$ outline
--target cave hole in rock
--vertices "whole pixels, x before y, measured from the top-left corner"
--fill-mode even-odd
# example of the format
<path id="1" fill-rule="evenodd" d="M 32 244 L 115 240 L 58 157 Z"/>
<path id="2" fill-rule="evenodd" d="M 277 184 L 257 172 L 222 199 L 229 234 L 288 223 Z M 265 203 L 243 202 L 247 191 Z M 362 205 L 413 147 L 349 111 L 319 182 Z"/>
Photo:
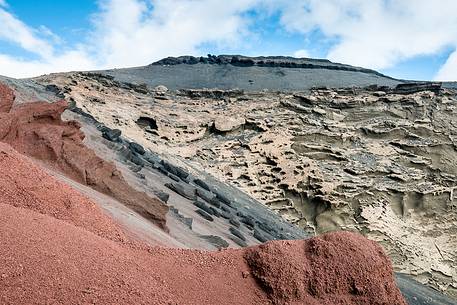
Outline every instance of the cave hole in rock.
<path id="1" fill-rule="evenodd" d="M 149 127 L 149 128 L 153 130 L 157 130 L 158 128 L 156 120 L 153 118 L 141 116 L 136 122 L 138 126 L 139 126 L 144 129 Z"/>

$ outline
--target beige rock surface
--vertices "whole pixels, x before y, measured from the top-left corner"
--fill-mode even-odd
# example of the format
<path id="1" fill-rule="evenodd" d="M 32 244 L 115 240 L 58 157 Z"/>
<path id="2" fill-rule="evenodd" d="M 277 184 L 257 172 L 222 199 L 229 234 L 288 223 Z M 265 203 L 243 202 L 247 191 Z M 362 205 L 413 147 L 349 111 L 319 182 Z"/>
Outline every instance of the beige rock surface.
<path id="1" fill-rule="evenodd" d="M 293 94 L 267 92 L 243 94 L 217 99 L 204 97 L 209 94 L 190 95 L 184 93 L 151 91 L 147 94 L 121 88 L 98 76 L 76 73 L 53 75 L 41 78 L 39 82 L 57 84 L 81 108 L 109 127 L 121 129 L 124 135 L 154 151 L 170 157 L 178 156 L 183 163 L 190 164 L 238 187 L 274 210 L 288 220 L 316 234 L 339 229 L 356 230 L 381 243 L 393 259 L 395 270 L 412 274 L 420 281 L 457 297 L 457 205 L 453 191 L 457 184 L 457 158 L 456 147 L 457 125 L 456 92 L 447 91 L 439 95 L 429 92 L 401 95 L 357 89 L 319 90 Z M 138 123 L 141 118 L 152 123 L 147 126 Z"/>

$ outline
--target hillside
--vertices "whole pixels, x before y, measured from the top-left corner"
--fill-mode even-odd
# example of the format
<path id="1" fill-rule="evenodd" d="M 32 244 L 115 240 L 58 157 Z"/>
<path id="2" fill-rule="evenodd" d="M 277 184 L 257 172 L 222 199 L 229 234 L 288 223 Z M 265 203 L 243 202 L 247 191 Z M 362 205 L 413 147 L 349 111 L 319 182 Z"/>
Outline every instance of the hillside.
<path id="1" fill-rule="evenodd" d="M 258 57 L 232 56 L 228 55 L 214 56 L 209 55 L 208 57 L 197 57 L 186 56 L 175 58 L 167 58 L 144 67 L 110 70 L 101 73 L 111 76 L 122 82 L 145 84 L 152 87 L 163 85 L 172 90 L 183 89 L 217 88 L 222 89 L 240 89 L 248 91 L 259 91 L 263 89 L 285 91 L 305 90 L 314 87 L 339 87 L 364 86 L 376 84 L 380 86 L 393 86 L 400 83 L 400 81 L 390 78 L 375 71 L 331 62 L 327 60 L 307 59 L 299 59 L 287 57 Z"/>
<path id="2" fill-rule="evenodd" d="M 49 301 L 71 302 L 80 298 L 102 304 L 117 302 L 188 304 L 271 304 L 340 304 L 405 304 L 396 285 L 409 305 L 452 304 L 457 295 L 455 215 L 454 211 L 455 159 L 455 112 L 456 92 L 436 83 L 404 83 L 371 70 L 319 60 L 276 57 L 211 56 L 202 58 L 184 57 L 165 59 L 145 67 L 91 72 L 61 73 L 20 80 L 1 78 L 0 135 L 3 175 L 0 180 L 3 234 L 0 241 L 10 249 L 0 256 L 6 263 L 0 273 L 7 274 L 1 303 L 33 302 L 43 286 L 53 287 L 66 270 L 75 270 L 89 262 L 98 268 L 60 282 L 70 292 L 58 298 L 52 289 L 41 295 Z M 38 266 L 40 256 L 49 267 L 54 256 L 61 263 L 50 270 Z M 31 247 L 38 250 L 37 255 L 15 255 Z M 46 269 L 54 275 L 43 282 Z M 27 266 L 18 271 L 13 266 Z"/>

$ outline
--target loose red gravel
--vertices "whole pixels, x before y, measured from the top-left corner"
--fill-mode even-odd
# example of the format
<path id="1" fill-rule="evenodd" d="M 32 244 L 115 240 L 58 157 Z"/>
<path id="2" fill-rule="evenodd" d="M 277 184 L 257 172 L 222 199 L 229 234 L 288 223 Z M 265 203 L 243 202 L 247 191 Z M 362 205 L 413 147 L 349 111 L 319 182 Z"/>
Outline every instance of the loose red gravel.
<path id="1" fill-rule="evenodd" d="M 304 241 L 280 241 L 246 249 L 211 252 L 150 247 L 129 242 L 116 225 L 86 198 L 42 171 L 28 159 L 20 155 L 5 144 L 0 144 L 0 195 L 0 304 L 197 304 L 201 305 L 226 304 L 381 304 L 389 305 L 405 304 L 395 284 L 390 263 L 380 247 L 373 242 L 353 233 L 332 233 Z"/>
<path id="2" fill-rule="evenodd" d="M 69 187 L 57 181 L 34 165 L 31 160 L 15 152 L 12 148 L 0 143 L 0 247 L 0 304 L 203 304 L 268 304 L 267 298 L 253 278 L 243 278 L 242 272 L 249 270 L 241 251 L 229 251 L 212 253 L 188 250 L 157 248 L 129 242 L 110 218 L 102 213 L 95 204 Z"/>
<path id="3" fill-rule="evenodd" d="M 400 304 L 407 305 L 395 283 L 391 263 L 378 243 L 370 241 L 358 234 L 347 232 L 335 232 L 303 241 L 284 241 L 269 243 L 248 250 L 245 257 L 252 270 L 254 276 L 269 294 L 275 304 L 308 304 L 313 305 L 354 304 L 388 305 Z"/>
<path id="4" fill-rule="evenodd" d="M 0 143 L 0 204 L 6 204 L 38 212 L 82 228 L 103 237 L 115 240 L 125 240 L 124 234 L 114 223 L 111 219 L 106 217 L 96 205 L 88 199 L 70 187 L 57 181 L 33 163 L 26 157 L 19 154 L 7 144 Z"/>

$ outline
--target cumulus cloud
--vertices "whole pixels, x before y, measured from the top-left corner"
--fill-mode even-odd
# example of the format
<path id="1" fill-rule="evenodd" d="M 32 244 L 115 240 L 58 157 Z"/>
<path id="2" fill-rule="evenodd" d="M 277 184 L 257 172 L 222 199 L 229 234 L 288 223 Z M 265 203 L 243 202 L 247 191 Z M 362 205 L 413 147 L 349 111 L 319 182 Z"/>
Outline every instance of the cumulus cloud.
<path id="1" fill-rule="evenodd" d="M 457 79 L 457 51 L 454 51 L 449 57 L 446 62 L 441 68 L 438 72 L 435 78 L 436 80 L 447 81 L 456 81 Z"/>
<path id="2" fill-rule="evenodd" d="M 453 0 L 405 0 L 401 1 L 385 0 L 299 0 L 291 2 L 286 0 L 281 2 L 277 8 L 282 11 L 281 22 L 289 31 L 305 33 L 315 30 L 320 30 L 325 36 L 334 38 L 338 41 L 329 51 L 327 57 L 331 60 L 377 69 L 390 68 L 399 62 L 416 56 L 436 54 L 447 47 L 457 45 L 457 2 Z"/>
<path id="3" fill-rule="evenodd" d="M 52 46 L 44 40 L 40 39 L 35 35 L 34 31 L 27 26 L 21 21 L 11 14 L 4 9 L 0 7 L 0 39 L 1 39 L 17 44 L 24 49 L 31 52 L 36 53 L 44 57 L 49 57 L 52 53 Z"/>
<path id="4" fill-rule="evenodd" d="M 221 2 L 217 0 L 203 0 L 199 1 L 179 0 L 157 0 L 149 3 L 141 1 L 123 0 L 112 0 L 102 2 L 102 11 L 95 16 L 96 29 L 93 35 L 97 44 L 99 58 L 105 65 L 124 66 L 141 65 L 166 56 L 187 54 L 192 55 L 199 53 L 199 46 L 204 43 L 211 43 L 223 45 L 231 45 L 240 43 L 241 39 L 248 34 L 249 19 L 243 17 L 243 13 L 254 6 L 257 1 L 251 0 L 234 0 L 224 3 L 221 8 Z"/>
<path id="5" fill-rule="evenodd" d="M 305 49 L 302 49 L 295 51 L 293 54 L 294 57 L 301 58 L 309 58 L 310 56 L 309 52 Z"/>
<path id="6" fill-rule="evenodd" d="M 35 29 L 28 26 L 16 17 L 7 11 L 8 6 L 6 2 L 0 0 L 0 39 L 16 45 L 32 54 L 36 55 L 37 59 L 32 60 L 15 57 L 5 54 L 0 54 L 0 74 L 12 77 L 30 77 L 52 72 L 89 69 L 94 67 L 95 63 L 91 60 L 89 54 L 85 51 L 83 46 L 75 46 L 69 50 L 57 51 L 54 46 L 60 44 L 60 38 L 44 26 Z"/>

